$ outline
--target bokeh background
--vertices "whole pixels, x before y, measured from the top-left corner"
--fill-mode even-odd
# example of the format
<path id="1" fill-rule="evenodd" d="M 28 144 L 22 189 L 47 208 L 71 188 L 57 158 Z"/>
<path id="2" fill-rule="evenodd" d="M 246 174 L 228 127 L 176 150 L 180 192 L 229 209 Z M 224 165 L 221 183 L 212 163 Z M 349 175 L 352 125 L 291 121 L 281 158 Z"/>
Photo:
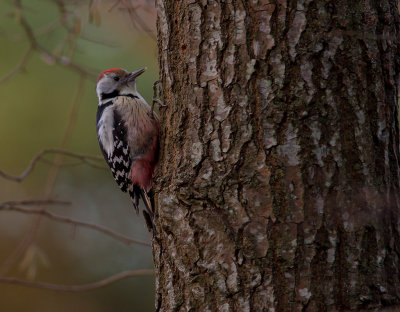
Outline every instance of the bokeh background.
<path id="1" fill-rule="evenodd" d="M 149 103 L 153 95 L 152 84 L 158 78 L 156 42 L 154 36 L 142 30 L 148 28 L 154 32 L 155 22 L 154 9 L 143 1 L 105 1 L 29 0 L 22 1 L 0 0 L 0 171 L 18 176 L 26 169 L 34 156 L 44 149 L 59 148 L 76 153 L 100 156 L 96 135 L 95 120 L 97 101 L 95 90 L 96 75 L 109 68 L 118 66 L 132 71 L 146 66 L 148 70 L 138 80 L 138 89 Z M 96 231 L 17 212 L 0 210 L 0 276 L 32 281 L 69 285 L 92 283 L 122 271 L 153 268 L 151 248 L 134 244 L 128 245 Z M 108 227 L 119 233 L 148 243 L 152 240 L 145 226 L 142 215 L 136 216 L 128 196 L 120 191 L 103 162 L 95 162 L 103 168 L 93 167 L 66 156 L 47 155 L 22 182 L 18 183 L 0 177 L 0 202 L 45 199 L 68 201 L 71 205 L 23 206 L 27 208 L 47 209 L 53 213 Z M 24 287 L 0 283 L 0 311 L 154 311 L 154 275 L 126 278 L 102 288 L 74 293 Z M 32 50 L 23 69 L 19 67 L 31 45 L 21 24 L 21 15 L 28 22 L 38 43 L 50 52 L 50 56 L 38 50 Z M 94 75 L 84 77 L 70 68 L 53 62 L 59 57 L 76 64 Z"/>

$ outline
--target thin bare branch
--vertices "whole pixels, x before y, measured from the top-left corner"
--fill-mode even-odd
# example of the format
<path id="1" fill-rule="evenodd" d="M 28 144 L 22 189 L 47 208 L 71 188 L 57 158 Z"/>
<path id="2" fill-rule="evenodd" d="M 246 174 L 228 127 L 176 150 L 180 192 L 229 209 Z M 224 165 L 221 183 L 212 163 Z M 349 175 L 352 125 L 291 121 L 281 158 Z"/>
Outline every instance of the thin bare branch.
<path id="1" fill-rule="evenodd" d="M 23 16 L 22 5 L 20 0 L 14 0 L 14 4 L 16 8 L 16 18 L 20 25 L 21 25 L 30 44 L 33 49 L 36 49 L 37 45 L 37 41 L 36 40 L 32 29 Z"/>
<path id="2" fill-rule="evenodd" d="M 59 222 L 71 224 L 77 226 L 88 228 L 101 232 L 128 245 L 133 244 L 137 244 L 145 246 L 151 246 L 151 244 L 128 237 L 122 234 L 116 232 L 106 227 L 99 225 L 87 222 L 80 221 L 75 219 L 55 214 L 47 210 L 43 209 L 34 209 L 26 208 L 15 205 L 11 205 L 6 203 L 0 204 L 0 210 L 7 211 L 14 211 L 26 214 L 32 214 L 37 215 L 44 216 L 48 218 Z"/>
<path id="3" fill-rule="evenodd" d="M 0 169 L 0 177 L 17 182 L 21 182 L 32 172 L 35 167 L 37 162 L 41 159 L 47 154 L 60 154 L 74 158 L 79 159 L 84 163 L 90 166 L 94 167 L 99 168 L 99 166 L 91 162 L 94 161 L 103 161 L 103 158 L 100 156 L 81 154 L 68 151 L 60 149 L 56 149 L 52 148 L 53 149 L 45 149 L 40 152 L 34 157 L 32 159 L 29 165 L 22 174 L 18 176 L 14 176 L 6 173 Z"/>
<path id="4" fill-rule="evenodd" d="M 115 0 L 115 1 L 112 6 L 108 9 L 108 12 L 110 12 L 121 3 L 121 0 Z"/>
<path id="5" fill-rule="evenodd" d="M 70 69 L 84 75 L 86 77 L 84 78 L 89 77 L 93 79 L 97 78 L 97 76 L 95 73 L 91 72 L 79 65 L 73 62 L 69 59 L 65 57 L 55 55 L 43 47 L 41 46 L 37 46 L 36 50 L 45 58 L 50 61 L 57 64 Z"/>
<path id="6" fill-rule="evenodd" d="M 82 160 L 82 161 L 69 162 L 55 163 L 57 162 L 53 161 L 43 158 L 41 158 L 40 161 L 47 164 L 54 166 L 61 167 L 74 167 L 79 166 L 84 164 L 88 164 L 91 167 L 99 169 L 105 169 L 107 168 L 105 164 L 101 165 L 101 164 L 98 165 L 89 161 Z"/>
<path id="7" fill-rule="evenodd" d="M 30 164 L 26 170 L 19 176 L 13 176 L 6 173 L 0 170 L 0 176 L 1 176 L 6 179 L 18 182 L 20 182 L 24 180 L 34 168 L 38 160 L 42 157 L 45 152 L 46 151 L 42 151 L 38 154 L 32 159 Z"/>
<path id="8" fill-rule="evenodd" d="M 38 199 L 40 200 L 26 200 L 12 201 L 8 201 L 0 203 L 0 207 L 12 206 L 21 205 L 38 205 L 42 206 L 47 205 L 70 205 L 71 203 L 72 202 L 56 200 L 48 199 L 44 200 Z"/>
<path id="9" fill-rule="evenodd" d="M 129 14 L 128 15 L 133 27 L 140 30 L 140 29 L 146 33 L 154 40 L 156 40 L 156 36 L 153 31 L 141 17 L 141 14 L 136 12 L 140 9 L 149 13 L 150 12 L 148 8 L 149 7 L 143 7 L 141 2 L 136 5 L 136 7 L 134 7 L 131 1 L 127 0 L 127 2 L 124 1 L 126 0 L 115 0 L 115 1 L 112 5 L 108 10 L 108 12 L 111 12 L 114 8 L 118 7 L 119 10 L 125 11 Z"/>
<path id="10" fill-rule="evenodd" d="M 33 51 L 33 47 L 29 48 L 17 66 L 10 72 L 4 76 L 0 79 L 0 84 L 2 84 L 13 78 L 14 76 L 23 71 L 24 71 L 25 67 L 31 56 Z"/>
<path id="11" fill-rule="evenodd" d="M 61 23 L 60 18 L 57 18 L 57 19 L 53 21 L 48 24 L 36 29 L 33 31 L 35 36 L 41 36 L 50 33 L 56 29 L 60 24 Z"/>
<path id="12" fill-rule="evenodd" d="M 12 284 L 20 286 L 29 287 L 40 288 L 52 290 L 57 291 L 74 292 L 87 291 L 92 290 L 106 286 L 122 279 L 137 276 L 154 275 L 154 269 L 142 269 L 140 270 L 135 270 L 125 271 L 121 272 L 99 281 L 92 283 L 80 285 L 61 285 L 48 283 L 38 282 L 33 282 L 16 279 L 17 278 L 0 277 L 0 283 L 8 284 Z"/>
<path id="13" fill-rule="evenodd" d="M 157 40 L 157 39 L 154 33 L 142 19 L 136 12 L 135 8 L 134 8 L 132 3 L 131 0 L 126 0 L 127 2 L 126 4 L 125 0 L 121 0 L 121 2 L 124 6 L 124 9 L 126 9 L 133 25 L 135 25 L 136 22 L 142 30 L 150 36 L 153 40 Z"/>
<path id="14" fill-rule="evenodd" d="M 14 3 L 17 13 L 17 20 L 23 29 L 26 36 L 32 49 L 38 51 L 41 56 L 49 62 L 55 63 L 62 66 L 66 67 L 83 75 L 84 75 L 85 79 L 87 77 L 94 79 L 98 76 L 97 75 L 89 71 L 80 65 L 73 62 L 69 59 L 64 57 L 55 55 L 45 48 L 38 43 L 36 39 L 33 31 L 31 27 L 25 18 L 23 14 L 21 0 L 15 0 Z"/>
<path id="15" fill-rule="evenodd" d="M 79 80 L 77 89 L 73 99 L 69 115 L 68 122 L 61 141 L 60 148 L 64 149 L 71 135 L 73 127 L 76 121 L 80 101 L 79 101 L 82 97 L 84 81 L 84 76 L 80 74 L 80 78 Z M 53 189 L 59 170 L 59 166 L 56 165 L 51 167 L 48 175 L 44 190 L 44 196 L 45 198 L 49 197 Z M 57 153 L 54 160 L 56 164 L 61 163 L 64 155 L 61 153 Z"/>

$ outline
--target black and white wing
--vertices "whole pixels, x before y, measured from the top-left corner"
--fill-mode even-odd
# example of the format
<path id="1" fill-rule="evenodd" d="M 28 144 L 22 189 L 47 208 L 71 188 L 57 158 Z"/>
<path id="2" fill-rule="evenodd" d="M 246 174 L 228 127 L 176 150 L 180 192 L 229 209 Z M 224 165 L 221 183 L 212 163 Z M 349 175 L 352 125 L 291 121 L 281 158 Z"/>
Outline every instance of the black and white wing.
<path id="1" fill-rule="evenodd" d="M 126 137 L 127 133 L 126 129 L 121 118 L 118 113 L 114 110 L 113 140 L 113 151 L 107 158 L 107 162 L 109 165 L 114 178 L 120 188 L 123 192 L 127 192 L 129 188 L 130 180 L 130 175 L 131 161 L 129 148 Z"/>
<path id="2" fill-rule="evenodd" d="M 124 192 L 128 192 L 130 196 L 134 206 L 137 213 L 139 212 L 139 206 L 140 188 L 132 184 L 131 179 L 131 168 L 132 160 L 130 157 L 130 151 L 129 146 L 127 142 L 127 130 L 119 114 L 114 111 L 114 127 L 113 131 L 114 147 L 112 154 L 107 161 L 110 167 L 115 180 L 120 188 Z"/>
<path id="3" fill-rule="evenodd" d="M 132 161 L 130 157 L 130 151 L 126 136 L 127 136 L 127 131 L 120 115 L 114 109 L 113 114 L 113 124 L 108 126 L 110 127 L 109 131 L 112 131 L 112 146 L 109 153 L 107 152 L 102 144 L 101 140 L 99 140 L 100 145 L 103 155 L 111 170 L 112 174 L 120 189 L 124 192 L 128 192 L 133 202 L 133 205 L 138 213 L 138 204 L 140 193 L 140 189 L 132 184 L 130 174 Z"/>

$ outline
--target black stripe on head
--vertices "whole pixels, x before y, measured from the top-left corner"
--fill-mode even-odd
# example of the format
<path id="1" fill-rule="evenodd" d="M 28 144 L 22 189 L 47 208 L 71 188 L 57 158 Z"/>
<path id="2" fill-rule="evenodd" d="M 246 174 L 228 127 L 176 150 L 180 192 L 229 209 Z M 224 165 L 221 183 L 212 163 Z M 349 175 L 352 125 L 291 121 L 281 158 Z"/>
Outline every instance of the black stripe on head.
<path id="1" fill-rule="evenodd" d="M 131 94 L 121 94 L 121 96 L 129 97 L 135 99 L 139 99 L 139 97 L 135 95 Z"/>
<path id="2" fill-rule="evenodd" d="M 109 93 L 101 93 L 101 100 L 109 99 L 112 98 L 116 97 L 120 95 L 119 90 L 114 90 L 113 92 Z"/>

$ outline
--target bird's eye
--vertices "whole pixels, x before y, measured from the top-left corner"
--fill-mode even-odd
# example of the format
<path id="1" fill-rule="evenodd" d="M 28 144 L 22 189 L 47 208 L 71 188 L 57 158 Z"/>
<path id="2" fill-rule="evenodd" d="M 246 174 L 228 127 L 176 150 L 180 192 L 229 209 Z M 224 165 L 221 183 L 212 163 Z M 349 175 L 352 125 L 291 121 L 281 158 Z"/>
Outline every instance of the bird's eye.
<path id="1" fill-rule="evenodd" d="M 119 77 L 115 77 L 113 78 L 115 81 L 119 81 L 121 79 Z"/>

